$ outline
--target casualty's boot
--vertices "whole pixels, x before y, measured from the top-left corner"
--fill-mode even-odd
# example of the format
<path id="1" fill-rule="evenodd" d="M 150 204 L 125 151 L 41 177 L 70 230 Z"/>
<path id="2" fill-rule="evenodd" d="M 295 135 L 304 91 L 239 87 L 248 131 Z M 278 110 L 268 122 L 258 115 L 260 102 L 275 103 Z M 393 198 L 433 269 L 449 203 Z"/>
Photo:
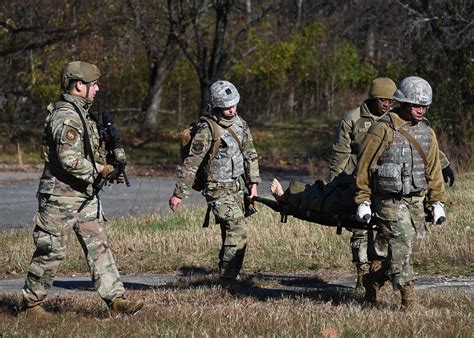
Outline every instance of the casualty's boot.
<path id="1" fill-rule="evenodd" d="M 133 315 L 135 314 L 143 308 L 144 304 L 142 300 L 128 300 L 123 298 L 119 298 L 114 301 L 113 302 L 110 307 L 110 314 L 112 318 L 116 318 L 122 315 Z"/>
<path id="2" fill-rule="evenodd" d="M 404 311 L 408 311 L 413 309 L 416 305 L 416 299 L 414 289 L 414 282 L 412 281 L 408 281 L 400 291 L 401 293 L 401 310 Z"/>
<path id="3" fill-rule="evenodd" d="M 366 263 L 362 263 L 364 264 L 358 264 L 357 267 L 357 279 L 356 286 L 355 288 L 357 292 L 364 292 L 365 290 L 365 286 L 364 279 L 365 277 L 369 272 L 370 265 Z"/>
<path id="4" fill-rule="evenodd" d="M 35 305 L 37 306 L 29 307 L 25 307 L 25 317 L 28 319 L 47 322 L 47 321 L 51 321 L 55 319 L 55 316 L 51 313 L 45 310 L 43 306 L 41 305 Z"/>

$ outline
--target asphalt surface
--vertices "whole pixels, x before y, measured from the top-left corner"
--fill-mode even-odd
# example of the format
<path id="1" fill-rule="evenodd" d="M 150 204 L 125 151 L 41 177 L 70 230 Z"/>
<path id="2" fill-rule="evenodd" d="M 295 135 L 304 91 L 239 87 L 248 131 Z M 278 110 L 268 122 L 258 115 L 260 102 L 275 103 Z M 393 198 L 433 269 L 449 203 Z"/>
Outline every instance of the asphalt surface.
<path id="1" fill-rule="evenodd" d="M 170 178 L 130 176 L 130 188 L 122 184 L 116 184 L 104 188 L 100 195 L 104 208 L 106 218 L 124 217 L 154 213 L 170 212 L 168 205 L 168 200 L 174 189 L 175 180 Z M 37 209 L 36 192 L 40 176 L 40 172 L 12 172 L 6 171 L 0 173 L 0 230 L 26 228 L 30 229 L 34 226 L 32 219 Z M 205 206 L 205 200 L 198 192 L 192 191 L 190 195 L 184 202 L 184 206 Z M 263 176 L 263 181 L 259 187 L 259 194 L 263 196 L 269 195 L 269 188 L 272 176 Z M 287 186 L 289 181 L 297 179 L 306 182 L 311 182 L 310 178 L 306 176 L 298 176 L 287 175 L 278 177 L 283 185 Z"/>
<path id="2" fill-rule="evenodd" d="M 267 293 L 275 293 L 280 292 L 304 294 L 316 290 L 343 290 L 350 291 L 354 289 L 355 285 L 355 280 L 351 278 L 347 278 L 328 282 L 320 279 L 316 276 L 306 274 L 302 275 L 294 274 L 280 274 L 267 273 L 263 274 L 244 274 L 244 278 L 254 277 L 255 279 L 276 281 L 275 286 L 267 286 L 263 288 L 255 287 L 256 292 Z M 122 275 L 121 277 L 125 288 L 129 290 L 150 290 L 167 287 L 171 287 L 179 281 L 187 278 L 192 275 L 182 274 L 151 274 L 147 275 Z M 422 276 L 414 283 L 417 290 L 441 289 L 457 291 L 471 294 L 474 290 L 474 278 L 462 276 L 458 277 L 430 276 Z M 69 277 L 56 277 L 48 295 L 63 294 L 73 292 L 95 292 L 95 290 L 89 276 Z M 8 278 L 0 279 L 0 295 L 16 293 L 21 293 L 24 281 L 24 277 L 19 278 Z"/>

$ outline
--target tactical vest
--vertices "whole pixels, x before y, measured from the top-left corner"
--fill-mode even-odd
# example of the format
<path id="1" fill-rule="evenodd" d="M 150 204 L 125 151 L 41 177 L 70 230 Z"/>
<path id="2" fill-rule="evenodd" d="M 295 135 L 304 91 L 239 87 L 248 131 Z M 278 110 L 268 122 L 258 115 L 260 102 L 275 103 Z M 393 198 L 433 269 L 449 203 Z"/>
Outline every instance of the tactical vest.
<path id="1" fill-rule="evenodd" d="M 225 183 L 234 181 L 244 173 L 244 160 L 241 148 L 241 145 L 243 141 L 244 135 L 243 123 L 238 116 L 235 123 L 230 127 L 237 137 L 240 143 L 240 145 L 232 134 L 226 129 L 219 125 L 221 132 L 221 145 L 214 158 L 209 161 L 209 166 L 207 172 L 207 181 Z"/>
<path id="2" fill-rule="evenodd" d="M 88 197 L 92 195 L 93 191 L 91 183 L 80 179 L 72 175 L 66 170 L 62 168 L 59 162 L 57 151 L 58 142 L 52 133 L 52 125 L 56 122 L 76 127 L 80 131 L 84 128 L 81 120 L 71 103 L 64 101 L 59 101 L 48 106 L 48 115 L 46 119 L 42 140 L 41 156 L 44 161 L 44 168 L 39 184 L 38 193 L 41 193 L 64 196 L 75 196 Z M 101 144 L 100 138 L 96 122 L 93 119 L 85 118 L 95 162 L 105 164 L 105 152 Z M 59 122 L 55 120 L 58 114 L 67 110 L 72 113 L 70 119 L 65 119 Z M 83 157 L 87 157 L 83 144 L 81 151 Z M 82 143 L 85 143 L 83 130 L 81 133 Z"/>
<path id="3" fill-rule="evenodd" d="M 393 140 L 389 147 L 381 156 L 375 169 L 374 182 L 376 192 L 383 193 L 392 193 L 401 194 L 404 196 L 419 192 L 427 188 L 427 182 L 425 174 L 425 165 L 422 157 L 412 143 L 398 131 L 393 129 Z M 426 156 L 430 150 L 431 142 L 428 126 L 423 121 L 415 125 L 406 125 L 402 127 L 416 139 Z M 390 120 L 387 115 L 383 120 Z M 388 123 L 391 127 L 391 122 Z"/>

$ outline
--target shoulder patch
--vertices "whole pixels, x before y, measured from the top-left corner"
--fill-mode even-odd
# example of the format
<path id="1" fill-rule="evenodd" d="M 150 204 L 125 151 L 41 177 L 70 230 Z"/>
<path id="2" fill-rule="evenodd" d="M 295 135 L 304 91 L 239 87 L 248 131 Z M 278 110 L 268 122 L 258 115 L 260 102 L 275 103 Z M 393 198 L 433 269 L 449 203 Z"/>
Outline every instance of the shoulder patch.
<path id="1" fill-rule="evenodd" d="M 203 142 L 199 140 L 195 140 L 195 142 L 193 142 L 191 150 L 194 154 L 198 155 L 202 154 L 204 148 L 204 144 Z"/>
<path id="2" fill-rule="evenodd" d="M 71 126 L 67 125 L 63 125 L 63 128 L 61 134 L 61 143 L 66 144 L 73 145 L 80 141 L 81 138 L 80 133 L 77 129 Z"/>
<path id="3" fill-rule="evenodd" d="M 66 128 L 65 131 L 65 137 L 68 141 L 73 142 L 78 138 L 78 131 L 73 128 Z"/>

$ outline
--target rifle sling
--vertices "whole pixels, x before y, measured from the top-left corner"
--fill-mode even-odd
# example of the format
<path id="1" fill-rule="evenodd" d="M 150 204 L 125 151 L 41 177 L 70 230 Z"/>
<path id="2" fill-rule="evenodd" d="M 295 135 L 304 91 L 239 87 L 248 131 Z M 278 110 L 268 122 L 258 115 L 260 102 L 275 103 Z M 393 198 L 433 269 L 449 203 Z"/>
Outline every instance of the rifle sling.
<path id="1" fill-rule="evenodd" d="M 425 167 L 426 168 L 428 164 L 428 161 L 426 156 L 421 146 L 420 145 L 412 135 L 407 131 L 400 127 L 399 132 L 408 139 L 417 150 L 422 158 L 424 163 Z"/>
<path id="2" fill-rule="evenodd" d="M 84 146 L 85 154 L 89 156 L 93 166 L 93 170 L 98 174 L 99 174 L 93 154 L 88 131 L 88 128 L 84 118 L 80 110 L 74 102 L 70 102 L 78 114 L 83 124 L 84 130 Z M 97 218 L 100 218 L 100 200 L 98 197 L 99 188 L 98 190 L 94 183 L 93 186 L 93 195 L 97 196 L 98 203 L 97 214 Z M 79 213 L 87 204 L 92 199 L 92 195 L 82 203 L 78 210 Z"/>
<path id="3" fill-rule="evenodd" d="M 95 161 L 91 146 L 90 141 L 87 124 L 86 123 L 84 117 L 83 117 L 81 112 L 77 106 L 74 102 L 69 102 L 71 103 L 78 114 L 83 124 L 84 130 L 84 149 L 87 156 L 89 156 L 93 166 L 93 168 L 98 174 L 98 172 Z"/>

